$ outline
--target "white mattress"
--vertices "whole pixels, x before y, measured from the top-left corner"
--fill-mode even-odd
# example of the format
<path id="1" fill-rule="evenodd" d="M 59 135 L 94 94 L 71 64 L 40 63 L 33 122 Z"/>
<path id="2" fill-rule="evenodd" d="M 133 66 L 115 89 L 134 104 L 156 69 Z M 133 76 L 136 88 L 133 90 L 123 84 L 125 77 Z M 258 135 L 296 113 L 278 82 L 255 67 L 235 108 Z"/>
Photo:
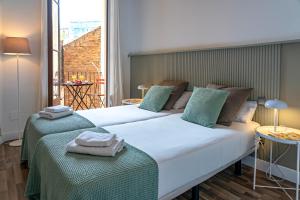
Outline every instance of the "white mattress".
<path id="1" fill-rule="evenodd" d="M 126 123 L 139 121 L 146 120 L 154 118 L 166 116 L 177 112 L 182 112 L 182 110 L 175 111 L 175 110 L 168 111 L 154 112 L 138 108 L 138 105 L 125 105 L 123 106 L 118 106 L 106 108 L 93 109 L 76 111 L 78 114 L 86 118 L 91 121 L 94 125 L 98 127 L 107 126 Z"/>
<path id="2" fill-rule="evenodd" d="M 180 118 L 182 114 L 175 114 L 169 116 L 120 125 L 103 127 L 108 131 L 124 138 L 127 143 L 136 147 L 150 155 L 158 163 L 159 173 L 159 199 L 164 199 L 169 195 L 178 189 L 201 177 L 213 172 L 223 166 L 237 159 L 249 151 L 254 145 L 255 128 L 259 125 L 253 122 L 247 124 L 234 122 L 231 127 L 218 126 L 215 128 L 208 128 L 185 121 Z"/>

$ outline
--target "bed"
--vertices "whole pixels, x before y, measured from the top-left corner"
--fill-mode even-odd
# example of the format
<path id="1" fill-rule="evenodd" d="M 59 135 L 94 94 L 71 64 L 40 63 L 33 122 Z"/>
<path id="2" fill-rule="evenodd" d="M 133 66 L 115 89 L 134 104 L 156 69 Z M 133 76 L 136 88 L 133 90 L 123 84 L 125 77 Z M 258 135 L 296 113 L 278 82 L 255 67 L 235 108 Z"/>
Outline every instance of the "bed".
<path id="1" fill-rule="evenodd" d="M 133 122 L 166 116 L 172 114 L 179 112 L 182 112 L 182 110 L 174 110 L 157 112 L 153 112 L 145 110 L 138 108 L 138 105 L 129 105 L 125 106 L 119 106 L 106 108 L 94 109 L 78 111 L 73 115 L 58 119 L 54 120 L 50 120 L 42 118 L 37 114 L 32 115 L 27 121 L 26 126 L 24 130 L 22 146 L 21 155 L 21 162 L 30 161 L 34 152 L 37 141 L 42 137 L 46 135 L 60 133 L 69 131 L 96 127 L 100 127 L 126 123 Z"/>
<path id="2" fill-rule="evenodd" d="M 171 114 L 183 112 L 183 110 L 182 109 L 178 110 L 163 110 L 160 112 L 154 112 L 142 109 L 139 108 L 138 105 L 127 105 L 125 106 L 118 106 L 106 108 L 102 108 L 86 110 L 77 111 L 76 113 L 89 120 L 90 121 L 97 127 L 109 126 L 114 125 L 145 120 L 166 116 Z"/>
<path id="3" fill-rule="evenodd" d="M 165 200 L 174 198 L 185 191 L 204 181 L 235 162 L 250 154 L 253 150 L 255 128 L 259 125 L 255 122 L 247 123 L 240 123 L 234 122 L 230 127 L 218 126 L 212 129 L 188 122 L 181 119 L 181 113 L 168 116 L 130 123 L 102 127 L 107 131 L 123 137 L 128 145 L 143 152 L 153 159 L 157 165 L 158 173 L 151 174 L 158 177 L 146 177 L 153 182 L 157 179 L 157 191 L 153 193 L 158 195 L 152 199 L 156 199 Z M 85 155 L 80 155 L 80 159 L 77 158 L 78 154 L 65 153 L 65 145 L 81 132 L 75 132 L 65 133 L 56 138 L 51 135 L 45 137 L 40 140 L 37 149 L 33 164 L 36 170 L 30 170 L 26 192 L 26 196 L 36 195 L 44 197 L 43 192 L 48 191 L 47 194 L 56 199 L 61 199 L 59 195 L 63 195 L 64 199 L 68 199 L 69 193 L 89 190 L 85 199 L 92 199 L 98 190 L 93 190 L 91 186 L 101 185 L 101 181 L 97 178 L 101 174 L 88 170 L 90 162 L 103 162 L 100 157 Z M 68 187 L 63 190 L 65 194 L 60 194 L 57 192 L 48 193 L 51 191 L 51 182 L 45 182 L 47 177 L 67 183 Z M 93 177 L 89 182 L 89 186 L 81 185 L 78 187 L 71 177 L 81 177 L 80 168 L 84 168 L 85 177 Z M 79 169 L 71 173 L 69 169 L 61 167 L 68 164 L 73 155 L 76 159 L 77 165 L 69 165 Z M 45 169 L 50 165 L 51 169 L 55 169 L 56 173 Z M 127 168 L 126 172 L 137 170 L 134 168 Z M 106 199 L 113 199 L 110 195 L 103 198 Z M 115 173 L 110 173 L 112 180 Z M 146 165 L 142 167 L 146 169 L 150 166 Z M 149 168 L 151 172 L 156 170 Z M 109 185 L 107 187 L 114 187 L 114 185 Z M 123 152 L 122 156 L 128 152 Z M 58 144 L 57 140 L 62 141 Z M 50 164 L 45 165 L 45 162 Z"/>

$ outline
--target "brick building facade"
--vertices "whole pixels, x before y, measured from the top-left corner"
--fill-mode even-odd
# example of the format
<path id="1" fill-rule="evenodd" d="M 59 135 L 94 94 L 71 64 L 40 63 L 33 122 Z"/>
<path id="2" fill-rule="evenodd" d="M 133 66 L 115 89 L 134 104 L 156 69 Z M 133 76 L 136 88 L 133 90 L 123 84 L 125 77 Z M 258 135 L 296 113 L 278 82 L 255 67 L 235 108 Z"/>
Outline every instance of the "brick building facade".
<path id="1" fill-rule="evenodd" d="M 87 33 L 86 34 L 71 42 L 63 46 L 63 64 L 64 72 L 65 74 L 69 72 L 77 73 L 78 72 L 97 72 L 95 68 L 92 63 L 99 67 L 100 67 L 101 42 L 101 28 L 99 27 L 92 31 Z"/>
<path id="2" fill-rule="evenodd" d="M 84 75 L 84 79 L 94 83 L 88 92 L 88 94 L 85 99 L 86 104 L 92 107 L 100 107 L 104 106 L 103 102 L 104 94 L 104 80 L 99 81 L 100 78 L 102 78 L 99 73 L 101 68 L 100 64 L 101 54 L 101 27 L 99 27 L 94 30 L 87 33 L 75 40 L 63 46 L 63 67 L 64 82 L 72 80 L 72 76 L 76 76 L 76 79 L 80 79 L 80 75 Z M 68 90 L 64 87 L 64 104 L 69 105 L 72 100 L 72 96 L 70 95 Z M 84 93 L 84 89 L 80 91 Z M 96 66 L 98 67 L 98 72 L 96 67 Z"/>

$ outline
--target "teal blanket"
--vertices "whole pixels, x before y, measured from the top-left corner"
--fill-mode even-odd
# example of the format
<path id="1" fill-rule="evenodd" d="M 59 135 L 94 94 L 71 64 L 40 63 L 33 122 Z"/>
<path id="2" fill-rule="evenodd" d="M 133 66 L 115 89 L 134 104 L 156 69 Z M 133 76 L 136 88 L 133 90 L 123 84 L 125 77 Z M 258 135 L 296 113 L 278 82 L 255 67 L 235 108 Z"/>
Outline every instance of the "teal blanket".
<path id="1" fill-rule="evenodd" d="M 28 118 L 24 131 L 22 144 L 21 155 L 21 161 L 28 161 L 29 164 L 32 157 L 37 143 L 40 138 L 46 135 L 57 133 L 61 133 L 63 132 L 95 127 L 95 125 L 91 122 L 85 118 L 75 113 L 69 116 L 53 120 L 46 119 L 44 118 L 40 118 L 38 114 L 34 114 Z"/>
<path id="2" fill-rule="evenodd" d="M 104 157 L 70 153 L 65 152 L 66 144 L 80 134 L 84 130 L 78 130 L 55 135 L 49 135 L 42 138 L 38 143 L 30 167 L 25 195 L 30 199 L 53 200 L 140 200 L 158 200 L 158 170 L 157 163 L 149 156 L 145 153 L 127 144 L 126 143 L 125 149 L 114 157 Z M 101 132 L 106 132 L 104 129 L 96 128 L 86 130 Z"/>

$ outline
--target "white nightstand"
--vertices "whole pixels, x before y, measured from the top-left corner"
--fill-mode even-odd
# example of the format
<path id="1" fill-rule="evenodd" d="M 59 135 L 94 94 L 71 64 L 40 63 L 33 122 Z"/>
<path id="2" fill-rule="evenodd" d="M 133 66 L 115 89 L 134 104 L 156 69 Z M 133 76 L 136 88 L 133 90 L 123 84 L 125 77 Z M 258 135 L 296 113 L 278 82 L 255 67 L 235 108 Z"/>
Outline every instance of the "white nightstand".
<path id="1" fill-rule="evenodd" d="M 253 187 L 254 191 L 256 187 L 260 187 L 276 189 L 289 190 L 296 190 L 296 195 L 295 200 L 299 200 L 299 167 L 300 145 L 300 141 L 299 137 L 297 138 L 298 134 L 300 136 L 300 130 L 284 127 L 278 127 L 278 129 L 276 133 L 274 133 L 274 126 L 261 126 L 256 129 L 255 144 L 256 142 L 255 149 L 255 159 L 254 168 Z M 290 145 L 295 145 L 297 149 L 297 176 L 296 187 L 294 188 L 283 188 L 277 180 L 276 182 L 278 186 L 273 186 L 257 185 L 256 182 L 257 152 L 261 138 L 263 138 L 270 141 L 270 151 L 269 170 L 268 168 L 269 173 L 269 177 L 272 178 L 272 168 L 277 167 L 276 163 L 280 158 L 276 160 L 273 161 L 273 155 L 272 157 L 273 151 L 272 147 L 273 142 L 275 142 Z M 290 195 L 286 195 L 291 199 Z"/>
<path id="2" fill-rule="evenodd" d="M 123 105 L 132 105 L 139 104 L 144 100 L 142 99 L 137 98 L 133 98 L 131 99 L 123 99 L 122 102 Z"/>

